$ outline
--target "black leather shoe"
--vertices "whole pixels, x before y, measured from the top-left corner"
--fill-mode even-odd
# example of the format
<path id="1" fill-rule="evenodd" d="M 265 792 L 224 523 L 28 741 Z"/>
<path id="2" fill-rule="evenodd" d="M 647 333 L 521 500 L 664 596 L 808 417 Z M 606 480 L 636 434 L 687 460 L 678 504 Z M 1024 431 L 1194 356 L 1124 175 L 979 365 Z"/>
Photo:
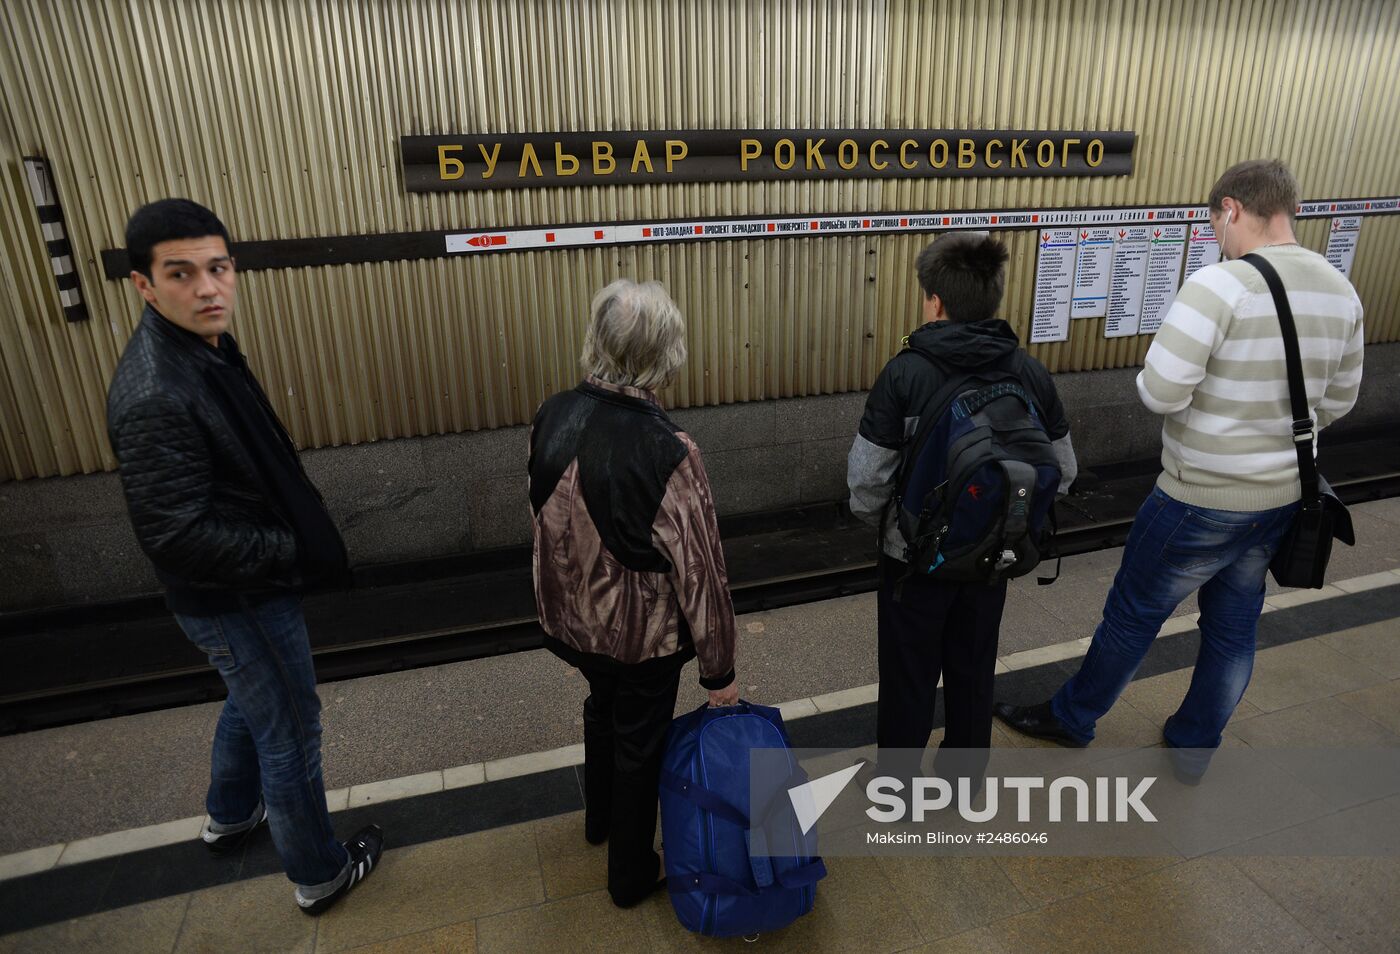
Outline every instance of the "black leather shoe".
<path id="1" fill-rule="evenodd" d="M 1053 714 L 1049 701 L 1034 706 L 1018 706 L 1005 703 L 995 703 L 994 708 L 995 715 L 1012 728 L 1026 735 L 1052 741 L 1066 747 L 1079 748 L 1086 747 L 1088 743 L 1077 740 Z"/>
<path id="2" fill-rule="evenodd" d="M 613 903 L 619 908 L 626 909 L 635 907 L 643 902 L 654 893 L 666 890 L 667 878 L 663 876 L 649 888 L 643 890 L 640 894 L 632 896 L 626 895 L 612 895 Z"/>

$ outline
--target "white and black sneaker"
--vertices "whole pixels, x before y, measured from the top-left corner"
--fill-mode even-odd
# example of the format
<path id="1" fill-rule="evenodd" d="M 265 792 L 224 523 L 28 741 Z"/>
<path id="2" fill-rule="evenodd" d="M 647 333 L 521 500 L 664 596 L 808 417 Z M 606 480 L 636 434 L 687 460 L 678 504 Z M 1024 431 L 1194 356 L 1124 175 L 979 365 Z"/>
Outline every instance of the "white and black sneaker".
<path id="1" fill-rule="evenodd" d="M 216 854 L 226 854 L 243 846 L 257 828 L 266 823 L 268 815 L 265 804 L 261 799 L 251 817 L 244 822 L 233 824 L 219 824 L 208 817 L 201 832 L 201 840 L 210 851 Z"/>
<path id="2" fill-rule="evenodd" d="M 324 889 L 297 887 L 296 898 L 299 907 L 304 913 L 314 916 L 323 913 L 349 892 L 370 874 L 379 860 L 383 850 L 383 831 L 376 825 L 368 825 L 343 844 L 351 858 L 341 876 Z M 318 890 L 326 890 L 323 895 Z"/>

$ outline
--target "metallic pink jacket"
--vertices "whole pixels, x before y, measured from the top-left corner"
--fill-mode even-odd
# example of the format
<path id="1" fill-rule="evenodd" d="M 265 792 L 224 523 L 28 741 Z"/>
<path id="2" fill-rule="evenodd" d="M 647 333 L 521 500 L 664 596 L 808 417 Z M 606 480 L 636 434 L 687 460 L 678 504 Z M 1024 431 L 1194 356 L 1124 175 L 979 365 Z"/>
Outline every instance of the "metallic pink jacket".
<path id="1" fill-rule="evenodd" d="M 709 483 L 696 444 L 666 416 L 652 392 L 605 383 L 590 376 L 575 389 L 552 396 L 540 408 L 531 428 L 530 493 L 534 524 L 533 574 L 539 615 L 550 649 L 573 664 L 673 666 L 697 656 L 702 686 L 711 689 L 725 688 L 734 678 L 735 620 Z"/>

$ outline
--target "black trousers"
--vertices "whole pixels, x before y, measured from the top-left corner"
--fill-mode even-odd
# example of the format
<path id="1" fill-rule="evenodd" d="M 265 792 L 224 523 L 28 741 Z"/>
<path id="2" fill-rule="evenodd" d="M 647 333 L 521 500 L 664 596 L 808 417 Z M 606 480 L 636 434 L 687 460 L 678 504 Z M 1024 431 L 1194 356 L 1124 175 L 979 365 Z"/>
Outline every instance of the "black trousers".
<path id="1" fill-rule="evenodd" d="M 993 712 L 993 684 L 999 631 L 1008 584 L 936 583 L 914 576 L 904 583 L 898 602 L 894 591 L 907 566 L 882 555 L 878 596 L 878 647 L 879 697 L 877 709 L 877 745 L 882 749 L 925 749 L 933 729 L 937 682 L 942 674 L 945 697 L 945 734 L 933 770 L 942 777 L 979 776 L 985 767 L 985 750 L 990 747 Z M 881 771 L 905 779 L 918 773 L 920 766 L 912 757 L 881 754 Z M 965 749 L 983 750 L 983 754 L 958 754 Z"/>
<path id="2" fill-rule="evenodd" d="M 584 705 L 585 768 L 585 829 L 590 842 L 608 838 L 608 889 L 615 903 L 629 905 L 650 894 L 660 876 L 660 858 L 653 848 L 658 814 L 658 782 L 667 731 L 674 714 L 681 666 L 653 666 L 640 670 L 625 666 L 597 667 L 586 664 L 579 666 L 589 683 L 590 693 Z"/>

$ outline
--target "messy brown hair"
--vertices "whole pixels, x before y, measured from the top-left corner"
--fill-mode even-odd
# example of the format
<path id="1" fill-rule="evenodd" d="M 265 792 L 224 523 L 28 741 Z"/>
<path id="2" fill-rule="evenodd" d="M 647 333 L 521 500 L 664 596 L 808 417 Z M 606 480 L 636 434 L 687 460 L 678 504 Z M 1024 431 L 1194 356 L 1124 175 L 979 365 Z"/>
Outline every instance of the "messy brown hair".
<path id="1" fill-rule="evenodd" d="M 1245 210 L 1264 219 L 1269 219 L 1280 213 L 1285 213 L 1291 221 L 1295 216 L 1299 199 L 1299 186 L 1293 174 L 1280 159 L 1242 161 L 1226 170 L 1214 184 L 1209 197 L 1209 207 L 1212 212 L 1222 211 L 1224 197 L 1234 198 Z"/>

